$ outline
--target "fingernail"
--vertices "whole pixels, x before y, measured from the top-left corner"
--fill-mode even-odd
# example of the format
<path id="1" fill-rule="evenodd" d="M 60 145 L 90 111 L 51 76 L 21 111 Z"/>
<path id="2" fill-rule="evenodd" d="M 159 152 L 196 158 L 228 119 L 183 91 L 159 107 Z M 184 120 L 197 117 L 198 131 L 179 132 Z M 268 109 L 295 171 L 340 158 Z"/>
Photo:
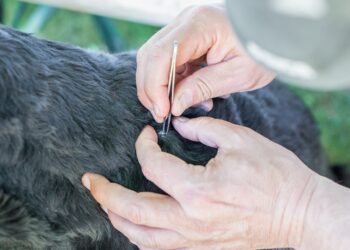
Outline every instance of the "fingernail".
<path id="1" fill-rule="evenodd" d="M 230 96 L 232 95 L 228 94 L 226 95 L 224 95 L 219 98 L 226 99 L 230 98 Z"/>
<path id="2" fill-rule="evenodd" d="M 90 180 L 87 175 L 84 175 L 82 179 L 82 182 L 86 189 L 87 188 L 89 191 L 90 189 Z"/>
<path id="3" fill-rule="evenodd" d="M 101 205 L 101 209 L 108 215 L 108 209 L 104 207 Z"/>
<path id="4" fill-rule="evenodd" d="M 151 113 L 154 119 L 158 122 L 159 117 L 158 119 L 158 117 L 153 110 L 150 110 Z"/>
<path id="5" fill-rule="evenodd" d="M 156 111 L 152 110 L 150 110 L 151 113 L 153 117 L 156 121 L 156 122 L 160 123 L 164 122 L 165 118 L 163 117 L 161 117 L 158 115 L 159 113 L 157 115 Z"/>
<path id="6" fill-rule="evenodd" d="M 213 103 L 209 101 L 205 101 L 201 103 L 200 102 L 199 107 L 205 111 L 210 111 L 213 107 Z"/>
<path id="7" fill-rule="evenodd" d="M 174 120 L 174 122 L 185 123 L 190 120 L 188 119 L 190 118 L 182 117 L 176 117 Z"/>

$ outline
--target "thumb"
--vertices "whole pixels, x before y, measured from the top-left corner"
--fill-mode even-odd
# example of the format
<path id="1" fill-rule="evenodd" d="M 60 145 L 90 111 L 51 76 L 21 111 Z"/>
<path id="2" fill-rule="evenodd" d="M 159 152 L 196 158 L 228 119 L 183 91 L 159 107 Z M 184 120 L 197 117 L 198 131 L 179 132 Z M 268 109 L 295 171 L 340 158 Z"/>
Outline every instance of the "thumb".
<path id="1" fill-rule="evenodd" d="M 174 103 L 172 107 L 172 113 L 176 116 L 180 116 L 186 109 L 209 99 L 241 91 L 253 90 L 263 86 L 272 81 L 273 75 L 268 72 L 263 68 L 258 65 L 249 58 L 238 56 L 225 61 L 202 68 L 178 83 L 176 87 Z"/>
<path id="2" fill-rule="evenodd" d="M 179 116 L 188 108 L 203 102 L 209 99 L 231 93 L 233 79 L 232 74 L 232 63 L 228 61 L 213 65 L 210 65 L 200 69 L 187 77 L 177 84 L 176 89 L 174 103 L 172 108 L 172 112 L 175 116 Z"/>
<path id="3" fill-rule="evenodd" d="M 173 124 L 178 133 L 185 138 L 193 141 L 197 141 L 210 147 L 222 149 L 231 149 L 242 146 L 242 139 L 240 134 L 241 127 L 222 120 L 216 119 L 209 117 L 202 117 L 190 119 L 184 117 L 174 118 Z"/>

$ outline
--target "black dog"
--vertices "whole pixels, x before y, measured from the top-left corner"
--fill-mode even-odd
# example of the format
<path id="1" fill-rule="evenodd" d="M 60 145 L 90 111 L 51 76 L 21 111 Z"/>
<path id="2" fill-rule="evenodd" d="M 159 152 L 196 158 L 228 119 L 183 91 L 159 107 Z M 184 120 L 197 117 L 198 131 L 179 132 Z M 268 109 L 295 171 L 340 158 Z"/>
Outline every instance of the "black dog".
<path id="1" fill-rule="evenodd" d="M 0 31 L 0 249 L 137 249 L 131 243 L 111 226 L 103 211 L 81 184 L 81 176 L 87 171 L 99 173 L 118 183 L 137 191 L 149 191 L 162 192 L 143 177 L 135 155 L 134 143 L 142 128 L 147 124 L 151 124 L 159 130 L 151 116 L 142 106 L 136 97 L 135 76 L 136 63 L 134 53 L 129 53 L 114 55 L 95 53 L 58 43 L 42 40 L 1 26 Z M 217 99 L 213 110 L 208 112 L 198 109 L 191 109 L 186 112 L 186 116 L 191 117 L 206 115 L 250 127 L 265 136 L 293 151 L 310 167 L 320 173 L 324 173 L 325 162 L 319 142 L 318 131 L 309 112 L 298 99 L 283 86 L 276 82 L 263 89 L 248 93 L 235 94 L 225 100 Z M 216 154 L 217 150 L 182 139 L 173 129 L 169 135 L 160 141 L 163 150 L 173 153 L 190 163 L 204 165 Z"/>

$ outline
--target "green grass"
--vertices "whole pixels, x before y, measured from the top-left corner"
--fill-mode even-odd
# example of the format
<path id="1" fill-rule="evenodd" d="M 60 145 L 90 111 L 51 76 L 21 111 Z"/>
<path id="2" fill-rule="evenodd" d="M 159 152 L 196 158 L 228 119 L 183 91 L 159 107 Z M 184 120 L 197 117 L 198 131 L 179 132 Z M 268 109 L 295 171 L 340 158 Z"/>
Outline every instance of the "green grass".
<path id="1" fill-rule="evenodd" d="M 322 142 L 326 150 L 327 155 L 331 163 L 350 165 L 350 91 L 329 92 L 327 93 L 306 90 L 292 87 L 293 89 L 304 101 L 307 106 L 311 108 L 316 119 L 321 129 Z M 90 15 L 62 10 L 56 12 L 38 35 L 48 39 L 66 42 L 87 48 L 101 50 L 106 50 L 106 46 L 101 39 Z M 113 20 L 114 24 L 127 44 L 127 49 L 137 48 L 143 44 L 148 38 L 158 30 L 158 28 L 119 20 Z M 5 5 L 6 23 L 10 25 L 18 1 L 10 0 L 5 0 Z M 23 16 L 22 26 L 27 18 L 30 14 L 30 10 Z M 34 9 L 35 5 L 31 5 L 30 9 Z"/>
<path id="2" fill-rule="evenodd" d="M 58 9 L 39 33 L 38 36 L 52 40 L 60 41 L 76 45 L 81 47 L 106 51 L 107 49 L 91 16 L 87 14 L 63 10 Z M 113 23 L 118 30 L 118 31 L 126 42 L 126 49 L 132 49 L 140 47 L 150 36 L 156 32 L 159 28 L 120 20 L 113 20 Z M 19 1 L 13 0 L 5 0 L 5 24 L 11 25 L 15 11 Z M 22 18 L 20 23 L 19 28 L 23 27 L 31 12 L 35 9 L 36 5 L 30 4 L 28 9 Z"/>
<path id="3" fill-rule="evenodd" d="M 304 101 L 307 106 L 311 109 L 321 129 L 321 138 L 330 162 L 334 164 L 343 164 L 350 167 L 350 91 L 328 92 L 317 92 L 298 88 L 294 90 Z"/>

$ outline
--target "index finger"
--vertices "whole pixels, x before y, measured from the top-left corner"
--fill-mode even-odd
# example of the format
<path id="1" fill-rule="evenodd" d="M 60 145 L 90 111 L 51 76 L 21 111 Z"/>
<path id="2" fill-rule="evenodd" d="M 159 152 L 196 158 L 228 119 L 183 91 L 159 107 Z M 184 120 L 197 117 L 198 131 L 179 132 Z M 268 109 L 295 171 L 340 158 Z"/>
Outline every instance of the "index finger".
<path id="1" fill-rule="evenodd" d="M 211 42 L 208 42 L 209 38 L 190 25 L 184 25 L 174 26 L 174 25 L 167 27 L 158 34 L 154 35 L 138 52 L 136 78 L 139 98 L 142 103 L 147 109 L 151 110 L 155 113 L 157 122 L 164 120 L 170 109 L 170 105 L 167 93 L 167 89 L 170 67 L 173 45 L 174 41 L 178 41 L 178 54 L 176 64 L 176 66 L 180 66 L 186 63 L 198 58 L 207 53 L 208 49 L 212 46 Z M 198 42 L 199 39 L 207 42 Z"/>
<path id="2" fill-rule="evenodd" d="M 160 188 L 178 200 L 178 198 L 182 196 L 186 187 L 190 186 L 190 184 L 195 182 L 194 180 L 197 174 L 203 172 L 205 169 L 201 166 L 191 166 L 182 160 L 168 153 L 162 152 L 157 142 L 157 135 L 153 128 L 148 125 L 141 133 L 136 143 L 136 148 L 137 156 L 142 168 L 143 173 L 147 178 Z"/>
<path id="3" fill-rule="evenodd" d="M 216 148 L 220 150 L 233 150 L 231 149 L 242 147 L 244 140 L 242 137 L 242 133 L 243 127 L 230 123 L 226 121 L 209 117 L 201 117 L 190 119 L 184 117 L 180 117 L 173 120 L 173 124 L 178 133 L 185 138 L 194 141 L 200 142 L 208 146 Z"/>
<path id="4" fill-rule="evenodd" d="M 85 186 L 90 190 L 92 195 L 101 206 L 105 209 L 107 209 L 116 214 L 130 221 L 135 224 L 153 227 L 170 229 L 173 227 L 182 226 L 186 226 L 186 220 L 179 204 L 171 197 L 164 195 L 153 193 L 137 193 L 122 186 L 116 183 L 112 183 L 104 177 L 96 174 L 88 173 L 83 176 L 82 180 Z"/>

